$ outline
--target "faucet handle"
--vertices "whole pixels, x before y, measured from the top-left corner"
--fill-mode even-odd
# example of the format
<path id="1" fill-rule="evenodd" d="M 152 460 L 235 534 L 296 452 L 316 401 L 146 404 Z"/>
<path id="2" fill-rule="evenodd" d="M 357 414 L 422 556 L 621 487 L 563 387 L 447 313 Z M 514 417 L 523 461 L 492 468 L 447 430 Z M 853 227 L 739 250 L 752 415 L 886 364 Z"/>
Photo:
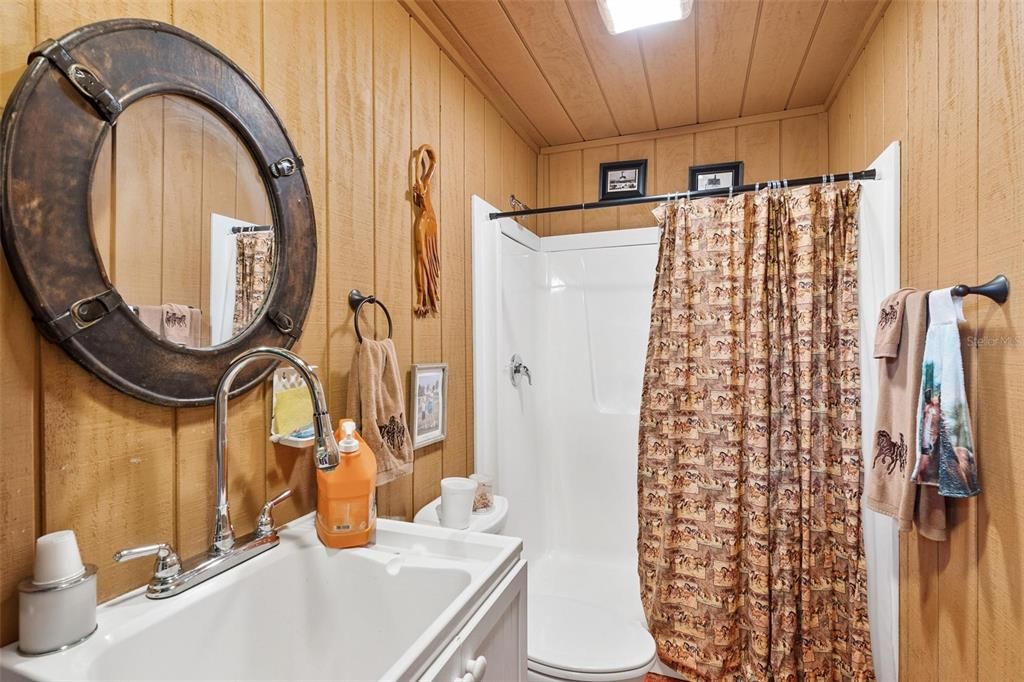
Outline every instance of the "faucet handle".
<path id="1" fill-rule="evenodd" d="M 170 543 L 158 543 L 120 550 L 113 555 L 113 560 L 118 563 L 143 557 L 155 555 L 156 557 L 154 564 L 153 577 L 155 581 L 166 581 L 180 574 L 180 560 Z"/>
<path id="2" fill-rule="evenodd" d="M 292 489 L 287 489 L 274 498 L 266 502 L 261 511 L 257 521 L 256 534 L 257 537 L 264 537 L 272 533 L 275 529 L 275 525 L 272 513 L 273 508 L 288 498 L 292 495 Z"/>

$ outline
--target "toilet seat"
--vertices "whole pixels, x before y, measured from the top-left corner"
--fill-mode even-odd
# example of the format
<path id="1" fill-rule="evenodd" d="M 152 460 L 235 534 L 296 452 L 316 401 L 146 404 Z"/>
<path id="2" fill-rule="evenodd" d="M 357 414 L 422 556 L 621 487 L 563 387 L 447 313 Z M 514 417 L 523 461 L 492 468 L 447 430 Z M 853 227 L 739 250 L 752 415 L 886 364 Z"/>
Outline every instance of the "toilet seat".
<path id="1" fill-rule="evenodd" d="M 654 663 L 656 652 L 655 642 L 649 632 L 639 623 L 611 613 L 595 605 L 556 595 L 530 593 L 528 609 L 528 669 L 546 678 L 584 682 L 611 682 L 641 678 Z"/>

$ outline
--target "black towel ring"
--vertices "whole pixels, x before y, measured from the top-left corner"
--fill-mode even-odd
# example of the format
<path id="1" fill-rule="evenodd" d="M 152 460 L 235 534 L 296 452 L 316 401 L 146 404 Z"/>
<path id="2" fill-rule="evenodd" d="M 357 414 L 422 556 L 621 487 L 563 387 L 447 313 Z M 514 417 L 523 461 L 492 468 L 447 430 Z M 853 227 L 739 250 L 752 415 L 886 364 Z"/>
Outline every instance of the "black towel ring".
<path id="1" fill-rule="evenodd" d="M 388 339 L 392 338 L 393 324 L 389 311 L 383 303 L 373 295 L 363 295 L 358 289 L 354 289 L 349 292 L 348 300 L 350 307 L 354 312 L 354 326 L 357 339 L 361 344 L 364 340 L 359 327 L 359 317 L 361 309 L 364 304 L 375 304 L 381 308 L 385 315 L 388 323 Z"/>

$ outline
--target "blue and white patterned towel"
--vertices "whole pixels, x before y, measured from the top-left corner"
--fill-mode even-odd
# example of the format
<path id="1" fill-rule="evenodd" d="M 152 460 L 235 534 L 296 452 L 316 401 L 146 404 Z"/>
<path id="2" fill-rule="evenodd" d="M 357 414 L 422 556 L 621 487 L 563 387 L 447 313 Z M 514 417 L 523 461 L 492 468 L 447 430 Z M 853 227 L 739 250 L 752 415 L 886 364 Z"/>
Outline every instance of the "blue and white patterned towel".
<path id="1" fill-rule="evenodd" d="M 958 323 L 964 320 L 962 309 L 963 298 L 952 296 L 952 290 L 948 288 L 931 292 L 929 296 L 929 325 L 926 338 L 918 407 L 918 451 L 913 477 L 919 484 L 937 486 L 941 495 L 949 497 L 969 497 L 980 494 L 970 415 L 965 386 Z"/>

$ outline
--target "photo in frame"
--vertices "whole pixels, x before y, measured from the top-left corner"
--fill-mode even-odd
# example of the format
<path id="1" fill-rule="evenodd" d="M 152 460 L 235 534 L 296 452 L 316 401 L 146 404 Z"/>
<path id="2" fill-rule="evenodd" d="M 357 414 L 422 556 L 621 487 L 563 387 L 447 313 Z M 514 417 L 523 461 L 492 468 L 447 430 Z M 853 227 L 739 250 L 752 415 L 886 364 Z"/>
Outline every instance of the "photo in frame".
<path id="1" fill-rule="evenodd" d="M 412 366 L 410 399 L 411 429 L 413 448 L 417 449 L 446 439 L 447 423 L 447 408 L 448 366 L 445 362 L 439 364 L 416 364 Z"/>
<path id="2" fill-rule="evenodd" d="M 743 161 L 734 161 L 733 162 L 690 166 L 689 171 L 689 191 L 699 191 L 721 189 L 743 185 Z"/>
<path id="3" fill-rule="evenodd" d="M 646 196 L 646 181 L 647 159 L 637 160 L 600 163 L 599 174 L 599 201 L 606 201 L 615 199 L 634 198 Z"/>

